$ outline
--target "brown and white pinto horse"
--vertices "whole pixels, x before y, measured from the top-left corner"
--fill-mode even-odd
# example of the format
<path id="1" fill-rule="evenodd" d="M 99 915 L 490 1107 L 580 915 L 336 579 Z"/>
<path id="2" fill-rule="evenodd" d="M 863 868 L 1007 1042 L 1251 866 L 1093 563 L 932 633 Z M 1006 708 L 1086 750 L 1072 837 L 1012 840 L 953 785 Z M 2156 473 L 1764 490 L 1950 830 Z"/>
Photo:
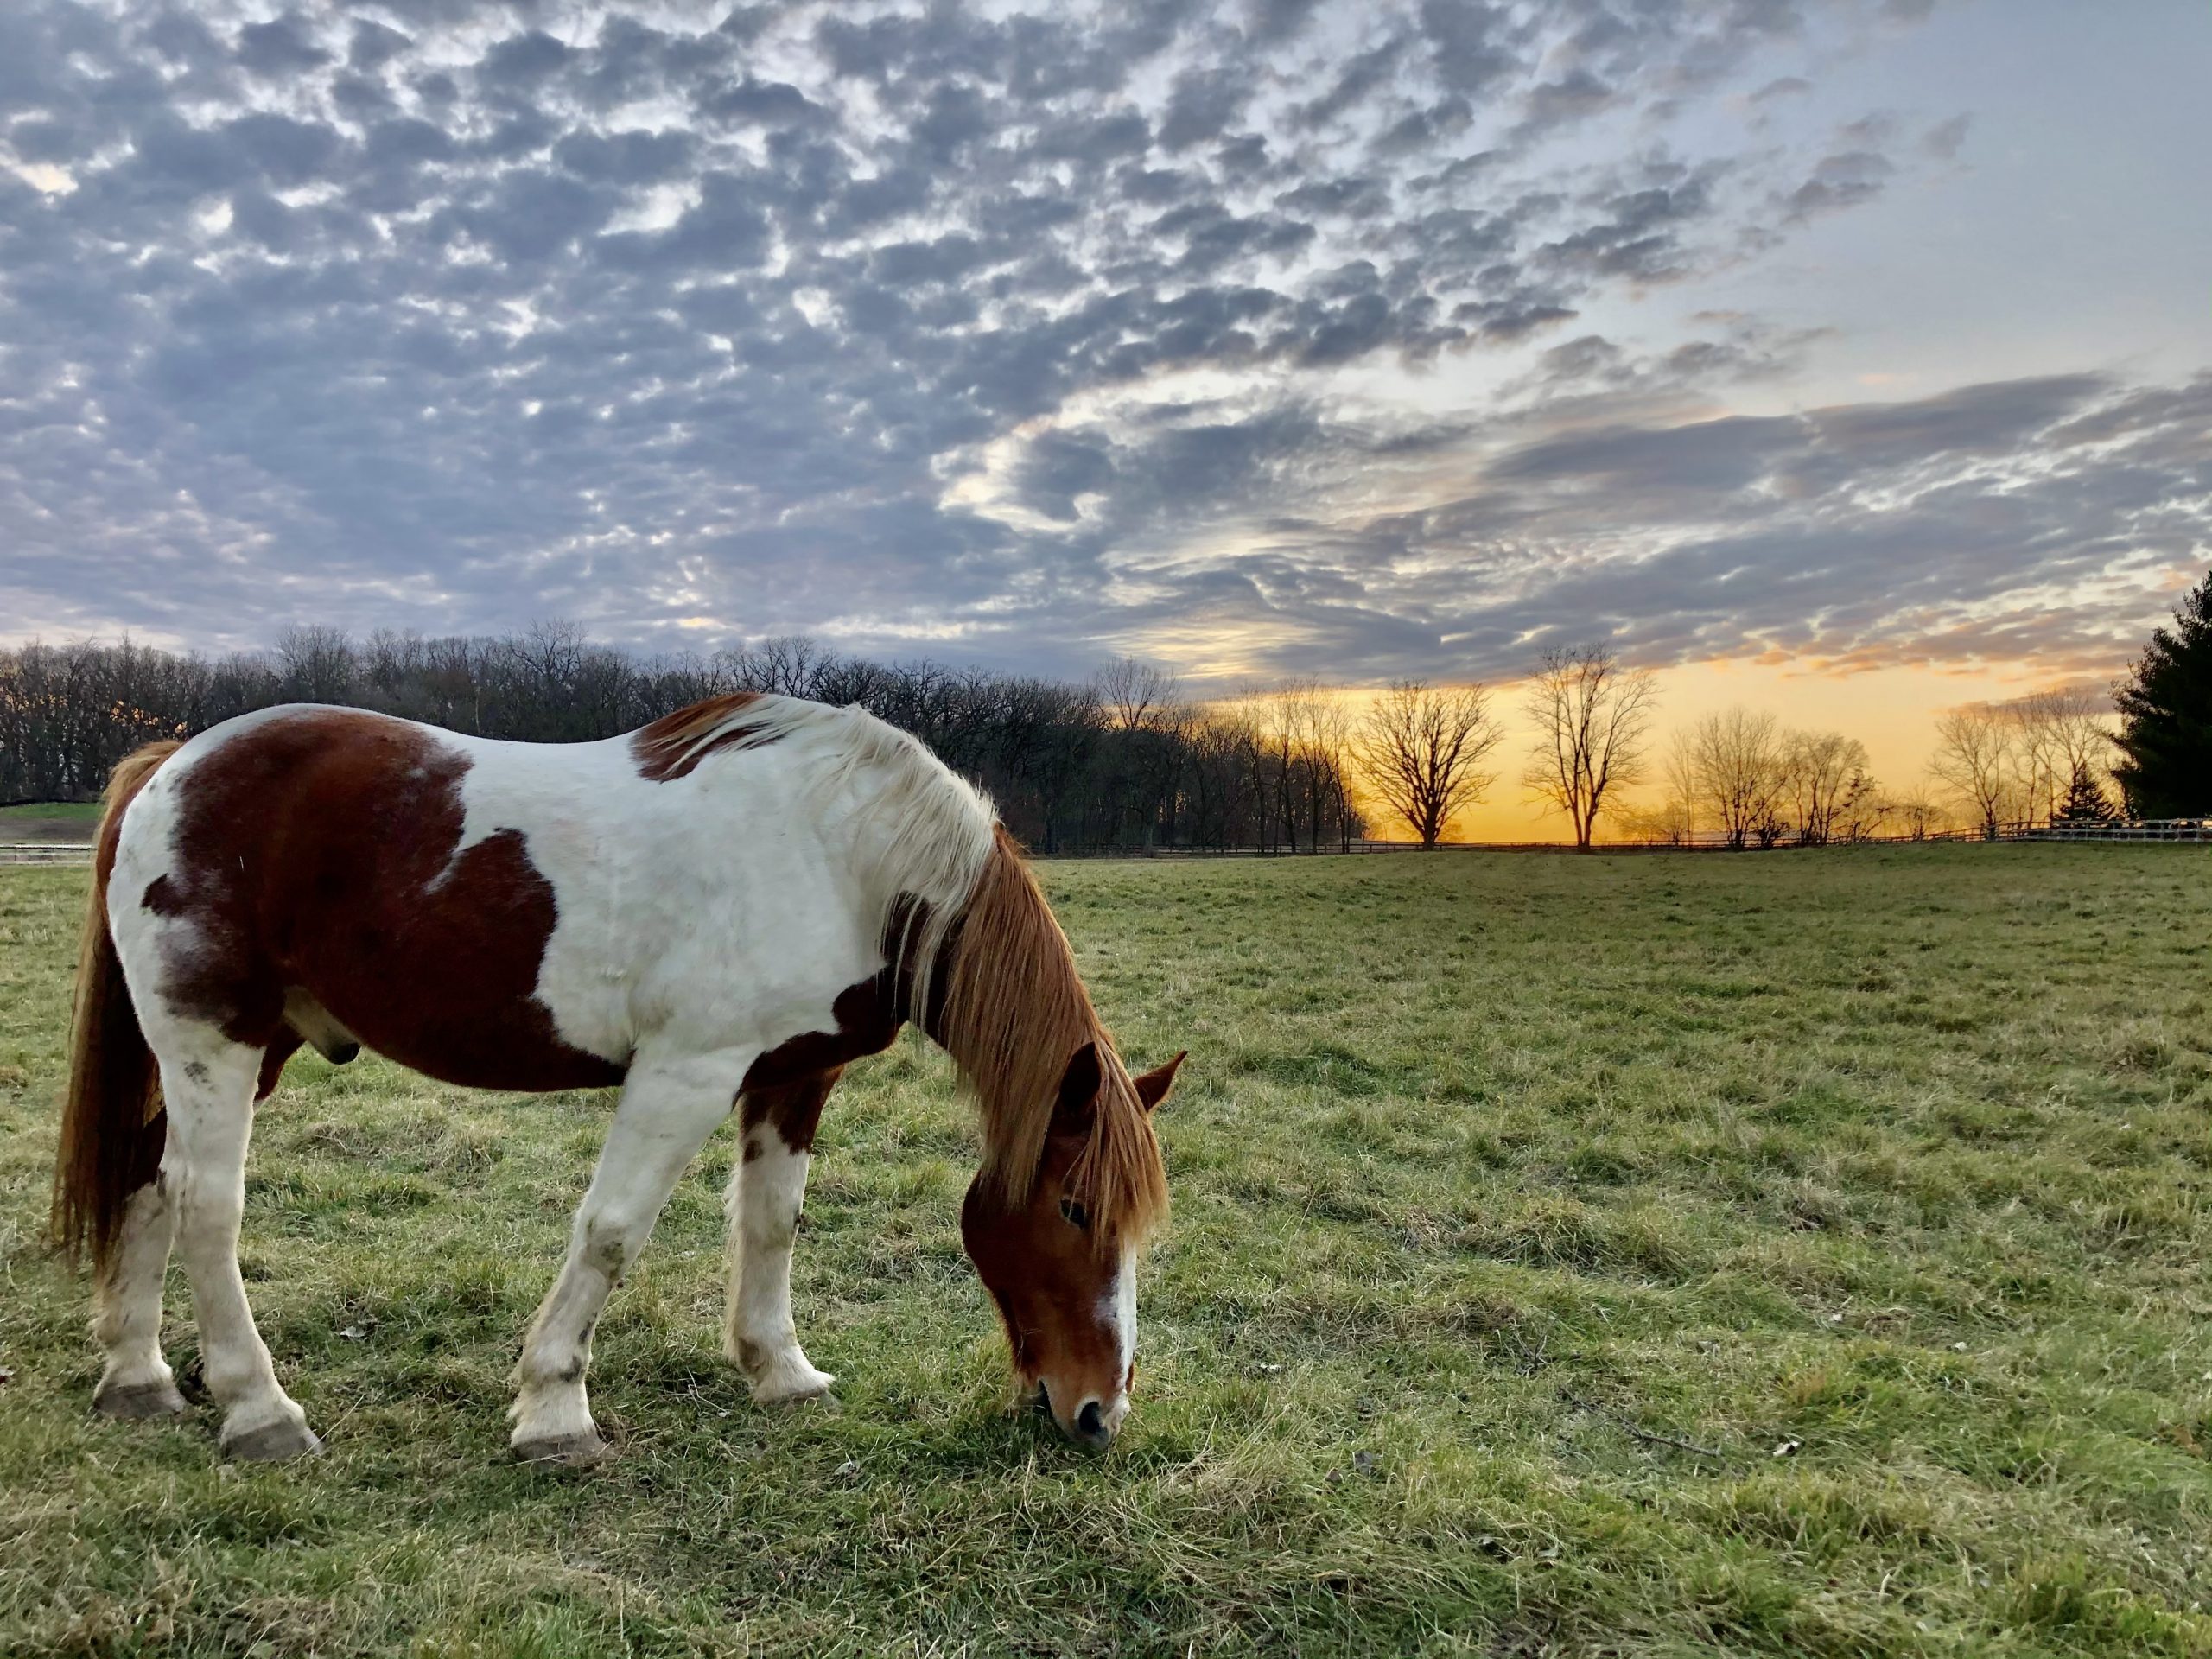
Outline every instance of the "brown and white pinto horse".
<path id="1" fill-rule="evenodd" d="M 620 1084 L 622 1094 L 556 1281 L 524 1340 L 511 1446 L 519 1457 L 587 1462 L 601 1452 L 584 1384 L 594 1324 L 693 1154 L 734 1103 L 744 1141 L 728 1191 L 730 1272 L 724 1348 L 762 1402 L 810 1397 L 830 1387 L 795 1340 L 789 1261 L 818 1112 L 845 1063 L 884 1048 L 909 1018 L 950 1052 L 978 1105 L 985 1150 L 961 1218 L 965 1245 L 1002 1316 L 1018 1370 L 1070 1436 L 1103 1446 L 1128 1409 L 1136 1249 L 1166 1211 L 1165 1174 L 1149 1118 L 1177 1064 L 1133 1080 L 1102 1028 L 1044 898 L 987 801 L 908 737 L 858 709 L 737 694 L 683 709 L 622 739 L 562 747 L 490 742 L 360 711 L 296 705 L 254 714 L 126 759 L 110 783 L 79 976 L 73 1071 L 57 1169 L 56 1230 L 96 1265 L 95 1337 L 106 1356 L 95 1406 L 120 1418 L 167 1414 L 184 1407 L 159 1345 L 163 1271 L 173 1241 L 183 1255 L 226 1455 L 278 1459 L 319 1449 L 255 1327 L 236 1261 L 252 1113 L 302 1041 L 342 1062 L 363 1046 L 454 1084 L 535 1091 Z"/>

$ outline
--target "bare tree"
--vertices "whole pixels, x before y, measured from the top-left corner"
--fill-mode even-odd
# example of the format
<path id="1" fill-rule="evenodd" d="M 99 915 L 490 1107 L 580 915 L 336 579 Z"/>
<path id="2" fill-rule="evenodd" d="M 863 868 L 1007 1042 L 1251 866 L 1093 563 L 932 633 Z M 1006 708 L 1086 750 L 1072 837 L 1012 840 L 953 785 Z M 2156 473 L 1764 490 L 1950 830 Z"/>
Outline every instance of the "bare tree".
<path id="1" fill-rule="evenodd" d="M 1264 761 L 1268 783 L 1267 798 L 1273 804 L 1274 849 L 1297 851 L 1296 747 L 1281 705 L 1283 695 L 1281 691 L 1252 690 L 1244 698 L 1254 712 L 1254 728 Z M 1262 835 L 1262 847 L 1270 845 L 1268 836 Z"/>
<path id="2" fill-rule="evenodd" d="M 1180 696 L 1180 685 L 1175 677 L 1155 665 L 1130 655 L 1111 660 L 1095 675 L 1090 686 L 1099 706 L 1112 724 L 1125 734 L 1143 728 L 1153 714 L 1175 702 Z"/>
<path id="3" fill-rule="evenodd" d="M 2020 804 L 2014 728 L 2009 717 L 1986 705 L 1955 709 L 1937 721 L 1938 747 L 1929 770 L 1958 797 L 1986 839 L 1997 840 L 2010 810 Z"/>
<path id="4" fill-rule="evenodd" d="M 2045 817 L 2056 810 L 2064 795 L 2071 775 L 2057 741 L 2050 696 L 2037 692 L 2004 705 L 1998 710 L 2009 722 L 2008 738 L 2014 772 L 2014 785 L 2023 817 Z"/>
<path id="5" fill-rule="evenodd" d="M 1618 809 L 1618 823 L 1631 838 L 1650 845 L 1684 846 L 1694 844 L 1698 800 L 1700 790 L 1693 733 L 1677 730 L 1658 756 L 1656 782 L 1658 789 L 1654 798 Z"/>
<path id="6" fill-rule="evenodd" d="M 2020 810 L 2024 817 L 2046 819 L 2060 811 L 2077 775 L 2087 774 L 2092 782 L 2108 774 L 2114 753 L 2110 721 L 2114 710 L 2109 691 L 2088 687 L 2059 687 L 2040 690 L 2002 706 L 2012 723 L 2018 788 L 2024 798 Z"/>
<path id="7" fill-rule="evenodd" d="M 1497 775 L 1479 770 L 1483 760 L 1503 738 L 1502 728 L 1488 709 L 1488 693 L 1481 684 L 1438 689 L 1421 680 L 1399 681 L 1376 696 L 1359 729 L 1353 749 L 1370 786 L 1395 816 L 1404 821 L 1427 849 L 1434 847 L 1455 812 L 1479 800 Z"/>
<path id="8" fill-rule="evenodd" d="M 1257 772 L 1255 738 L 1248 713 L 1239 707 L 1212 708 L 1194 717 L 1190 728 L 1192 747 L 1189 819 L 1192 843 L 1224 848 L 1236 844 L 1249 818 Z"/>
<path id="9" fill-rule="evenodd" d="M 1951 817 L 1924 782 L 1897 795 L 1886 806 L 1890 816 L 1910 839 L 1920 842 L 1948 828 Z"/>
<path id="10" fill-rule="evenodd" d="M 1830 823 L 1830 838 L 1849 844 L 1858 844 L 1872 841 L 1898 810 L 1897 804 L 1882 791 L 1870 775 L 1859 769 L 1848 779 Z"/>
<path id="11" fill-rule="evenodd" d="M 1694 731 L 1675 733 L 1659 760 L 1660 798 L 1656 804 L 1645 809 L 1642 817 L 1645 839 L 1669 845 L 1691 845 L 1695 840 L 1698 807 L 1701 787 Z"/>
<path id="12" fill-rule="evenodd" d="M 2050 715 L 2058 747 L 2069 779 L 2077 770 L 2087 769 L 2094 779 L 2108 779 L 2117 754 L 2114 729 L 2115 709 L 2109 689 L 2079 686 L 2050 692 Z"/>
<path id="13" fill-rule="evenodd" d="M 1687 835 L 1681 813 L 1676 802 L 1664 798 L 1654 804 L 1630 802 L 1617 809 L 1616 821 L 1625 841 L 1649 846 L 1680 847 L 1687 844 Z"/>
<path id="14" fill-rule="evenodd" d="M 1531 683 L 1524 708 L 1538 734 L 1522 783 L 1566 811 L 1572 821 L 1578 848 L 1587 849 L 1610 789 L 1641 779 L 1656 690 L 1649 671 L 1623 669 L 1611 650 L 1597 645 L 1547 652 Z"/>
<path id="15" fill-rule="evenodd" d="M 1299 741 L 1314 798 L 1310 806 L 1316 850 L 1323 811 L 1334 815 L 1340 849 L 1347 849 L 1362 827 L 1351 802 L 1350 752 L 1354 728 L 1350 714 L 1341 697 L 1319 690 L 1301 704 Z"/>
<path id="16" fill-rule="evenodd" d="M 1782 834 L 1781 803 L 1785 785 L 1782 745 L 1773 715 L 1736 708 L 1707 715 L 1692 728 L 1690 741 L 1700 803 L 1711 809 L 1730 847 L 1740 849 L 1755 841 L 1770 847 Z"/>
<path id="17" fill-rule="evenodd" d="M 1287 680 L 1266 697 L 1266 717 L 1289 765 L 1286 772 L 1296 778 L 1305 819 L 1308 853 L 1317 853 L 1325 823 L 1334 820 L 1341 844 L 1348 844 L 1351 830 L 1346 758 L 1351 734 L 1351 721 L 1340 699 L 1313 677 Z"/>
<path id="18" fill-rule="evenodd" d="M 829 659 L 819 643 L 809 635 L 794 635 L 769 638 L 745 654 L 741 670 L 744 689 L 801 697 L 816 697 Z"/>
<path id="19" fill-rule="evenodd" d="M 285 696 L 292 701 L 336 704 L 349 702 L 355 690 L 356 660 L 351 640 L 342 630 L 323 626 L 302 626 L 287 628 L 278 637 L 276 654 Z"/>
<path id="20" fill-rule="evenodd" d="M 1847 815 L 1857 824 L 1875 793 L 1865 744 L 1839 733 L 1796 732 L 1783 738 L 1783 767 L 1793 807 L 1796 837 L 1802 845 L 1821 846 L 1833 839 Z"/>

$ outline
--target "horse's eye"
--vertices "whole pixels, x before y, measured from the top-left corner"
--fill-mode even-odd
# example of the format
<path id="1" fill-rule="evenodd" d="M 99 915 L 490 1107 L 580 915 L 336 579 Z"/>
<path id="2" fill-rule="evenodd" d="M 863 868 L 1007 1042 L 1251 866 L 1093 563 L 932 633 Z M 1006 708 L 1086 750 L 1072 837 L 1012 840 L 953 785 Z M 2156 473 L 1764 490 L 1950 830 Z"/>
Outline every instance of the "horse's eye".
<path id="1" fill-rule="evenodd" d="M 1064 1218 L 1079 1230 L 1088 1230 L 1089 1222 L 1088 1213 L 1082 1205 L 1071 1199 L 1063 1198 L 1060 1203 L 1060 1212 Z"/>

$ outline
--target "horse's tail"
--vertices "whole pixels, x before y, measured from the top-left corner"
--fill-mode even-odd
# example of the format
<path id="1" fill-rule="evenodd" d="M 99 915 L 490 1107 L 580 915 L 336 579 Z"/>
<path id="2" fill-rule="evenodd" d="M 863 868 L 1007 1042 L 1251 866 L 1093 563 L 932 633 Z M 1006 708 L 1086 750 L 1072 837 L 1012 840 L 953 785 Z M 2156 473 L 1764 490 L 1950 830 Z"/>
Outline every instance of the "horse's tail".
<path id="1" fill-rule="evenodd" d="M 158 768 L 181 745 L 163 741 L 137 749 L 117 765 L 107 784 L 98 833 L 92 891 L 81 938 L 72 1036 L 71 1069 L 60 1130 L 54 1187 L 52 1229 L 56 1242 L 73 1262 L 89 1250 L 96 1270 L 105 1268 L 120 1229 L 128 1198 L 157 1174 L 167 1128 L 158 1109 L 158 1076 L 153 1055 L 141 1031 L 108 923 L 106 898 L 124 810 Z"/>

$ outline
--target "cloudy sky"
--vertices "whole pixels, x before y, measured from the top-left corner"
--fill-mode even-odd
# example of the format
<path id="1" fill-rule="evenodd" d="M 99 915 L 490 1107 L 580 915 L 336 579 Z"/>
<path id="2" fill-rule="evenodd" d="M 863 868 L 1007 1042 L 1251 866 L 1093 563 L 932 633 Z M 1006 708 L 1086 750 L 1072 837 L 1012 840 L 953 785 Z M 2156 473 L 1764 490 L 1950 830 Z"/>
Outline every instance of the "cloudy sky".
<path id="1" fill-rule="evenodd" d="M 849 649 L 1070 673 L 1132 651 L 1222 687 L 1284 674 L 1510 678 L 1544 645 L 1600 639 L 1675 675 L 1953 676 L 1967 687 L 2110 674 L 2212 548 L 2212 214 L 2204 211 L 2212 10 L 2197 0 L 1444 0 L 1005 6 L 592 6 L 415 0 L 297 7 L 10 1 L 0 10 L 0 638 L 116 633 L 200 648 L 261 644 L 294 620 L 473 632 L 565 616 L 618 643 L 702 648 L 801 630 Z"/>

